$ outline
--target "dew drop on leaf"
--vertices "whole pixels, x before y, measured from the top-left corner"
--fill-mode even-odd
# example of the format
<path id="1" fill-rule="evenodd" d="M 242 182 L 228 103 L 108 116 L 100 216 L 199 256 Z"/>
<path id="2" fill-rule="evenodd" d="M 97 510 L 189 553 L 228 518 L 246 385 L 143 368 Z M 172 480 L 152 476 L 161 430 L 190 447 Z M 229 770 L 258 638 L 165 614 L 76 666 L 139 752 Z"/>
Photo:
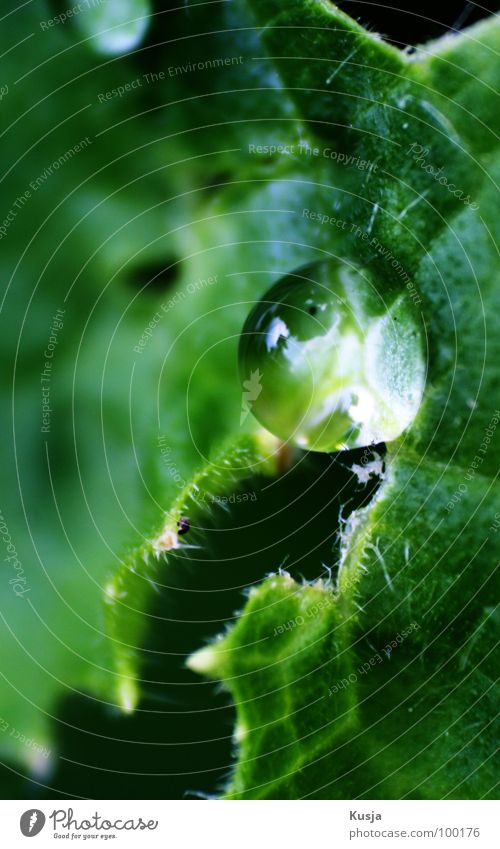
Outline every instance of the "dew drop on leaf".
<path id="1" fill-rule="evenodd" d="M 305 267 L 279 280 L 251 311 L 242 330 L 239 347 L 239 366 L 244 405 L 264 427 L 282 440 L 316 451 L 335 451 L 395 440 L 411 424 L 421 403 L 425 380 L 425 358 L 420 313 L 406 291 L 378 287 L 370 272 L 343 261 L 327 261 Z M 256 374 L 260 385 L 254 386 Z"/>

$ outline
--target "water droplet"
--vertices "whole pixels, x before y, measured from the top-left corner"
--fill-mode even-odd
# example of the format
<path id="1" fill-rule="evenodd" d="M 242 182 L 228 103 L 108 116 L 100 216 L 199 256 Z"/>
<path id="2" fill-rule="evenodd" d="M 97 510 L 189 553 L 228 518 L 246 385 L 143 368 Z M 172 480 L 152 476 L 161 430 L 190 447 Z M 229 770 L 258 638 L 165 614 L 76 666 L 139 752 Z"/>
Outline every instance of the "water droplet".
<path id="1" fill-rule="evenodd" d="M 383 294 L 367 269 L 357 269 L 347 262 L 329 261 L 305 267 L 276 283 L 249 314 L 240 337 L 239 362 L 241 382 L 247 387 L 251 375 L 259 374 L 259 391 L 246 392 L 246 402 L 252 414 L 273 434 L 283 440 L 317 451 L 336 451 L 394 440 L 411 424 L 420 406 L 425 380 L 425 364 L 419 315 L 405 292 L 391 290 Z"/>

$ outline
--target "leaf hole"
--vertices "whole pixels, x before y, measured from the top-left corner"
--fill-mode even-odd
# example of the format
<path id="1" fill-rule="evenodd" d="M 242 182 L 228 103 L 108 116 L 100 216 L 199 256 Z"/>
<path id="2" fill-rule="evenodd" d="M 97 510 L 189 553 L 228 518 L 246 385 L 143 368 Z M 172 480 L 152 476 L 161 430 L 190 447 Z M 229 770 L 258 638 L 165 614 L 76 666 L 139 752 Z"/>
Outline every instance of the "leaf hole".
<path id="1" fill-rule="evenodd" d="M 131 287 L 140 291 L 145 291 L 152 295 L 161 294 L 174 284 L 179 277 L 180 273 L 180 261 L 172 257 L 161 262 L 157 261 L 146 263 L 138 267 L 131 272 L 128 278 L 128 282 Z"/>

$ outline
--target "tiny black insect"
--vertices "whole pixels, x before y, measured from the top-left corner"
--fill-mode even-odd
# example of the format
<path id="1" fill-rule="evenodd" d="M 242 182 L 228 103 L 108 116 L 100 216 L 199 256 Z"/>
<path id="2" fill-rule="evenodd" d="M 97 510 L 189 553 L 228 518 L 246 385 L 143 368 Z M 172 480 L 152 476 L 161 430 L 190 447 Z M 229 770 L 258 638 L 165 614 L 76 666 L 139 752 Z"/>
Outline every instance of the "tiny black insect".
<path id="1" fill-rule="evenodd" d="M 178 533 L 179 535 L 183 535 L 187 533 L 188 532 L 190 528 L 190 524 L 189 520 L 185 517 L 181 517 L 178 521 L 177 523 L 178 529 Z"/>

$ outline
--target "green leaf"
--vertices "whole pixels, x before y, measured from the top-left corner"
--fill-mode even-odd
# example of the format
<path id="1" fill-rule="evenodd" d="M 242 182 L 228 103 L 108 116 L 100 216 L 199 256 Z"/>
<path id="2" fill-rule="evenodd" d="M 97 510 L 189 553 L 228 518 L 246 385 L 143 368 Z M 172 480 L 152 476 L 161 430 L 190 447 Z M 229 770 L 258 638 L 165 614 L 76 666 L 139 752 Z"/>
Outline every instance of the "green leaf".
<path id="1" fill-rule="evenodd" d="M 149 0 L 121 0 L 120 5 L 106 3 L 101 0 L 95 0 L 95 4 L 88 7 L 85 14 L 76 15 L 74 23 L 77 29 L 88 41 L 90 47 L 98 53 L 106 55 L 113 55 L 125 53 L 137 47 L 141 42 L 147 30 L 152 10 Z"/>
<path id="2" fill-rule="evenodd" d="M 258 95 L 243 102 L 237 91 L 246 65 L 232 65 L 233 85 L 220 70 L 168 77 L 168 84 L 148 82 L 134 52 L 103 63 L 76 30 L 93 21 L 91 8 L 70 20 L 56 19 L 57 5 L 42 1 L 22 7 L 10 1 L 9 25 L 0 28 L 1 52 L 5 55 L 2 82 L 2 155 L 5 166 L 2 183 L 5 214 L 14 209 L 1 240 L 1 275 L 8 285 L 2 303 L 1 358 L 14 379 L 3 384 L 1 512 L 30 590 L 17 598 L 9 581 L 18 574 L 10 564 L 0 591 L 2 614 L 0 716 L 13 728 L 52 754 L 47 758 L 9 733 L 0 735 L 1 755 L 41 779 L 60 766 L 57 717 L 64 701 L 88 691 L 114 702 L 112 659 L 101 599 L 111 570 L 121 568 L 123 552 L 141 545 L 180 489 L 164 460 L 159 439 L 170 447 L 179 479 L 189 481 L 214 444 L 239 427 L 241 393 L 235 365 L 238 334 L 255 287 L 254 277 L 237 277 L 235 303 L 228 305 L 228 285 L 250 251 L 266 267 L 277 225 L 272 227 L 269 244 L 241 246 L 241 225 L 251 237 L 261 233 L 261 207 L 272 193 L 265 179 L 255 185 L 248 175 L 237 198 L 218 203 L 206 186 L 236 161 L 234 139 L 260 110 Z M 203 6 L 195 15 L 200 30 L 220 32 L 197 40 L 190 57 L 205 61 L 220 54 L 228 22 Z M 44 354 L 58 308 L 63 311 L 63 326 L 58 331 L 50 383 L 50 433 L 42 432 L 41 376 L 46 360 Z M 185 64 L 185 36 L 193 27 L 193 15 L 182 9 L 169 17 L 168 36 L 176 42 L 160 66 Z M 189 129 L 177 102 L 213 85 L 221 91 L 218 101 L 204 99 Z M 211 122 L 224 126 L 228 110 L 241 120 L 223 142 L 199 129 Z M 271 90 L 269 97 L 274 116 L 292 107 Z M 150 279 L 172 267 L 172 280 L 157 289 Z M 234 52 L 252 56 L 250 41 L 242 37 Z M 270 84 L 269 72 L 255 67 L 255 78 Z M 151 70 L 158 70 L 159 53 L 148 52 Z M 105 6 L 123 12 L 124 4 L 110 0 Z M 190 377 L 193 392 L 188 410 L 185 401 Z M 135 87 L 122 92 L 124 84 L 138 80 Z M 144 118 L 145 101 L 155 106 Z M 26 202 L 13 205 L 28 191 Z"/>

